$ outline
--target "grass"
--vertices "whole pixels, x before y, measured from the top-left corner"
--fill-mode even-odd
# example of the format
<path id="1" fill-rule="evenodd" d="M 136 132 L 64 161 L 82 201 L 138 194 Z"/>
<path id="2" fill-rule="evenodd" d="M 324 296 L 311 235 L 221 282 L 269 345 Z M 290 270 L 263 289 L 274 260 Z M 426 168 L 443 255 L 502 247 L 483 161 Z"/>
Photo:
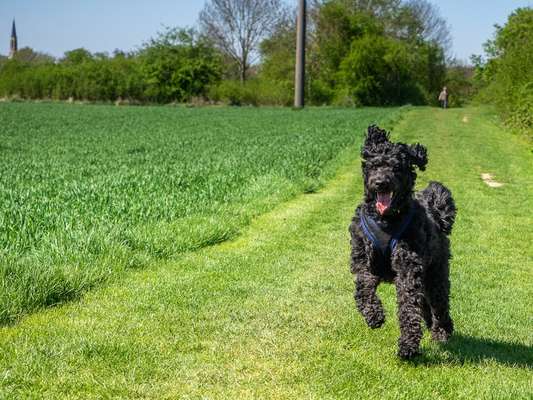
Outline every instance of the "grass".
<path id="1" fill-rule="evenodd" d="M 141 268 L 156 260 L 169 259 L 181 253 L 232 239 L 252 218 L 301 193 L 316 191 L 335 171 L 357 139 L 356 133 L 372 122 L 383 122 L 397 116 L 400 111 L 387 109 L 342 110 L 322 109 L 299 112 L 276 109 L 200 109 L 161 107 L 122 108 L 105 106 L 78 106 L 55 104 L 0 104 L 0 273 L 0 323 L 12 322 L 26 313 L 47 305 L 54 305 L 76 297 L 110 278 L 121 275 L 124 270 Z"/>
<path id="2" fill-rule="evenodd" d="M 428 171 L 419 174 L 420 188 L 430 180 L 440 180 L 451 188 L 460 210 L 452 238 L 452 311 L 457 331 L 448 345 L 433 344 L 426 333 L 422 345 L 424 354 L 412 362 L 400 362 L 395 355 L 398 334 L 393 286 L 383 284 L 379 290 L 389 319 L 380 330 L 369 330 L 355 310 L 348 264 L 349 251 L 347 225 L 362 191 L 359 160 L 354 156 L 323 189 L 314 194 L 299 196 L 256 218 L 237 239 L 182 255 L 176 261 L 164 261 L 124 275 L 123 279 L 87 294 L 82 300 L 28 316 L 14 326 L 0 328 L 0 398 L 139 398 L 232 399 L 236 398 L 305 399 L 530 399 L 533 388 L 531 370 L 533 363 L 531 311 L 533 307 L 531 264 L 533 259 L 531 206 L 533 161 L 526 146 L 493 123 L 484 109 L 440 109 L 416 108 L 395 127 L 393 138 L 427 144 L 430 160 Z M 488 188 L 479 176 L 488 171 L 506 185 L 499 189 Z"/>

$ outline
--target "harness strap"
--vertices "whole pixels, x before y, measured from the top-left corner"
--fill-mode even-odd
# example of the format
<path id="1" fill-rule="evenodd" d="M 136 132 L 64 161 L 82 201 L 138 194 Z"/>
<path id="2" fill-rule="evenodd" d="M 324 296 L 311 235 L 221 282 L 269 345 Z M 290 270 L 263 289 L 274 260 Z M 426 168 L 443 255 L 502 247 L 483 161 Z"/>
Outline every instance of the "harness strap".
<path id="1" fill-rule="evenodd" d="M 361 210 L 360 226 L 367 237 L 373 244 L 375 248 L 381 248 L 380 242 L 379 241 L 374 235 L 372 231 L 369 227 L 368 224 L 367 219 L 363 211 Z"/>
<path id="2" fill-rule="evenodd" d="M 380 228 L 376 221 L 364 214 L 363 210 L 361 213 L 361 225 L 363 230 L 367 236 L 373 244 L 373 246 L 383 254 L 387 253 L 387 248 L 391 240 L 391 235 L 386 232 Z"/>
<path id="3" fill-rule="evenodd" d="M 367 237 L 372 243 L 375 248 L 385 255 L 388 249 L 392 252 L 396 247 L 402 236 L 412 221 L 415 211 L 413 206 L 411 206 L 408 213 L 402 221 L 398 229 L 391 234 L 389 234 L 381 229 L 377 222 L 365 214 L 363 210 L 361 210 L 360 219 L 360 226 Z"/>
<path id="4" fill-rule="evenodd" d="M 400 227 L 392 236 L 392 238 L 390 244 L 391 251 L 393 251 L 395 247 L 396 247 L 398 242 L 401 238 L 403 234 L 410 224 L 413 218 L 415 211 L 413 206 L 411 204 L 411 206 L 407 215 L 402 222 L 402 223 Z"/>

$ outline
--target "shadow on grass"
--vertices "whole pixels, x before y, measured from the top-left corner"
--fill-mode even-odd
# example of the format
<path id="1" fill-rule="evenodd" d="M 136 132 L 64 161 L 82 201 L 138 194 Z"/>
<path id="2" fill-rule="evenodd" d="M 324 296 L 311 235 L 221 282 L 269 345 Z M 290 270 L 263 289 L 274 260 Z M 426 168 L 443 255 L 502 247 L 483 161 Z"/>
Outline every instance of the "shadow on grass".
<path id="1" fill-rule="evenodd" d="M 479 363 L 492 360 L 498 363 L 510 366 L 515 366 L 523 368 L 533 368 L 533 347 L 521 344 L 498 341 L 485 338 L 467 336 L 456 333 L 452 337 L 449 342 L 440 346 L 443 351 L 442 356 L 432 357 L 421 357 L 414 362 L 417 364 L 423 364 L 427 365 L 436 364 L 448 364 Z"/>

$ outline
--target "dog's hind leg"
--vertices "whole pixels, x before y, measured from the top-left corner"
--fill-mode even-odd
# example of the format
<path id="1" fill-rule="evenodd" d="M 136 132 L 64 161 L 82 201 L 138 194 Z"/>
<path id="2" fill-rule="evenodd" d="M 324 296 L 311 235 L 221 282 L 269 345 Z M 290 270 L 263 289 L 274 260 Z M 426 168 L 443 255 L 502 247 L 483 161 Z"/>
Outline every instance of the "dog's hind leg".
<path id="1" fill-rule="evenodd" d="M 354 297 L 356 301 L 357 307 L 360 312 L 364 317 L 369 327 L 374 329 L 381 327 L 385 320 L 385 316 L 382 304 L 376 293 L 376 291 L 380 278 L 368 272 L 361 272 L 356 273 L 355 288 Z"/>
<path id="2" fill-rule="evenodd" d="M 449 313 L 449 301 L 450 283 L 448 275 L 448 265 L 442 265 L 437 268 L 432 268 L 433 273 L 426 278 L 426 287 L 432 314 L 432 324 L 431 331 L 433 340 L 441 342 L 446 342 L 453 332 L 453 323 Z"/>
<path id="3" fill-rule="evenodd" d="M 423 304 L 423 317 L 425 322 L 428 329 L 431 329 L 432 325 L 432 314 L 431 309 L 428 298 L 428 294 L 426 293 Z"/>
<path id="4" fill-rule="evenodd" d="M 397 273 L 395 280 L 398 306 L 398 316 L 400 328 L 399 348 L 398 354 L 401 358 L 408 359 L 418 354 L 419 346 L 422 336 L 422 326 L 424 298 L 423 266 L 421 261 L 417 254 L 406 249 L 398 247 L 392 261 L 393 270 Z"/>

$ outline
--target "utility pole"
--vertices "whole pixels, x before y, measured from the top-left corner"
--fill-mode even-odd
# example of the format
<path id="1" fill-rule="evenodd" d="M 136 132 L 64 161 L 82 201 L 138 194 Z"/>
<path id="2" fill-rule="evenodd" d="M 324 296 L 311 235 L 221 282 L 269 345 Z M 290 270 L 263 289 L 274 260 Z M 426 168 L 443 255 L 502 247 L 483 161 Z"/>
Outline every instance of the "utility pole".
<path id="1" fill-rule="evenodd" d="M 305 85 L 305 58 L 306 36 L 306 0 L 299 0 L 299 7 L 297 25 L 297 41 L 296 60 L 295 83 L 295 100 L 294 104 L 295 108 L 303 108 L 305 103 L 304 97 Z"/>

